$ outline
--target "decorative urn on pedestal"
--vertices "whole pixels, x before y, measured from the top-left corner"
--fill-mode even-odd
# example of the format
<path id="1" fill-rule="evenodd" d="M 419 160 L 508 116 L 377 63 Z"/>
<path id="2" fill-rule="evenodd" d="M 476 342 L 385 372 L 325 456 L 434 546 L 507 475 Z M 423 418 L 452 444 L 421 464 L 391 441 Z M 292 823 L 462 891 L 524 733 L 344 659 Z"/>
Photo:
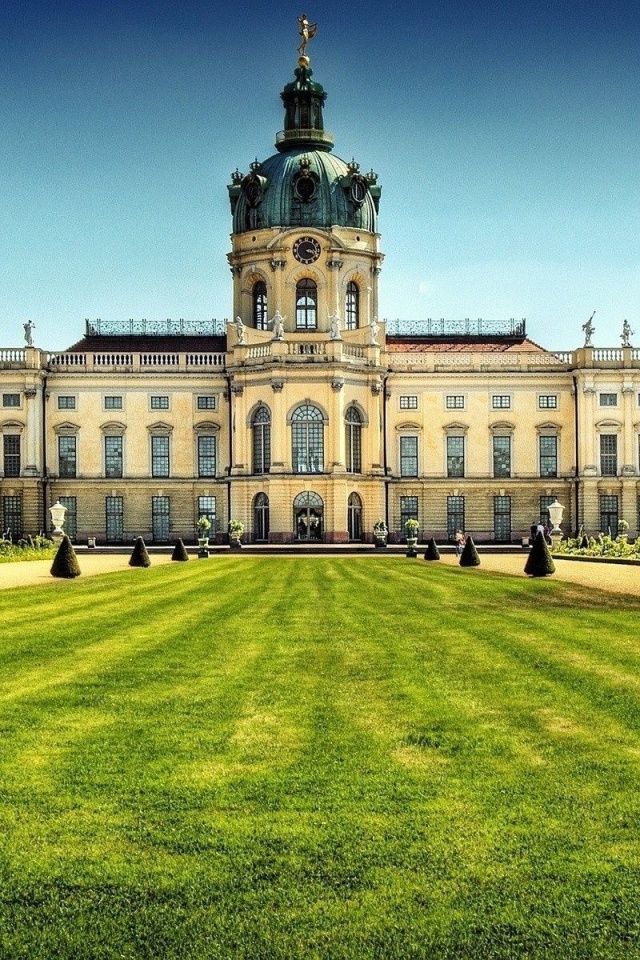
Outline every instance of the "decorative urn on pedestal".
<path id="1" fill-rule="evenodd" d="M 552 528 L 550 533 L 554 549 L 556 549 L 563 536 L 560 526 L 562 519 L 564 507 L 556 498 L 553 503 L 549 505 L 548 510 Z"/>
<path id="2" fill-rule="evenodd" d="M 54 528 L 52 535 L 54 543 L 59 544 L 61 541 L 64 534 L 63 526 L 67 510 L 58 500 L 55 504 L 50 507 L 49 510 Z"/>
<path id="3" fill-rule="evenodd" d="M 375 522 L 373 529 L 374 537 L 374 544 L 376 549 L 386 548 L 387 546 L 388 529 L 385 520 L 380 519 Z"/>
<path id="4" fill-rule="evenodd" d="M 405 528 L 407 532 L 407 550 L 406 557 L 417 558 L 417 537 L 419 526 L 418 520 L 410 517 L 405 523 Z"/>
<path id="5" fill-rule="evenodd" d="M 238 549 L 242 547 L 241 539 L 244 529 L 244 525 L 241 520 L 233 519 L 229 522 L 229 539 L 230 547 L 234 549 Z"/>
<path id="6" fill-rule="evenodd" d="M 208 558 L 209 554 L 209 538 L 208 534 L 212 524 L 206 516 L 200 516 L 197 522 L 198 536 L 198 543 L 199 549 L 198 554 L 199 558 Z"/>

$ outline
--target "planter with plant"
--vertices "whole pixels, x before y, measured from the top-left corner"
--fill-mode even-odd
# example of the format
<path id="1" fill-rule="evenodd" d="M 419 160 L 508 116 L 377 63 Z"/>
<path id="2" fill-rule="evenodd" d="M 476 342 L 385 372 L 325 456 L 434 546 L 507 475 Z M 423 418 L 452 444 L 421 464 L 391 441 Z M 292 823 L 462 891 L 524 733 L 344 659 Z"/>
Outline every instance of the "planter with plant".
<path id="1" fill-rule="evenodd" d="M 198 543 L 201 548 L 208 546 L 209 536 L 209 532 L 211 528 L 211 521 L 204 515 L 198 519 L 196 526 L 198 531 Z"/>
<path id="2" fill-rule="evenodd" d="M 228 529 L 230 545 L 233 548 L 239 548 L 242 546 L 241 539 L 244 529 L 244 525 L 242 521 L 233 518 L 229 523 Z"/>
<path id="3" fill-rule="evenodd" d="M 417 557 L 417 553 L 416 549 L 419 524 L 417 520 L 413 518 L 409 518 L 404 524 L 407 536 L 407 557 Z"/>
<path id="4" fill-rule="evenodd" d="M 384 519 L 380 518 L 375 523 L 373 528 L 374 538 L 374 543 L 376 548 L 387 548 L 388 529 Z"/>

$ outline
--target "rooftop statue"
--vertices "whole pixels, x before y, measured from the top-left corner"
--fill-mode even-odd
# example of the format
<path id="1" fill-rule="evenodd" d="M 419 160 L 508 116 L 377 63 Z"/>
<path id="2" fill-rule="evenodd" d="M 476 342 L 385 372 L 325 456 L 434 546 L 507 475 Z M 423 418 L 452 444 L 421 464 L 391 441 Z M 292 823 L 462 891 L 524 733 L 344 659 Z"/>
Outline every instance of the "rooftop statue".
<path id="1" fill-rule="evenodd" d="M 35 324 L 31 321 L 28 321 L 23 325 L 25 342 L 28 347 L 33 347 L 33 336 L 32 332 L 35 328 Z"/>
<path id="2" fill-rule="evenodd" d="M 630 338 L 634 335 L 635 331 L 632 330 L 628 321 L 624 320 L 622 329 L 621 338 L 623 347 L 630 347 L 631 345 Z"/>
<path id="3" fill-rule="evenodd" d="M 301 57 L 306 57 L 306 48 L 309 42 L 315 35 L 317 31 L 317 24 L 311 24 L 307 18 L 306 14 L 304 12 L 298 19 L 300 27 L 299 33 L 301 37 L 301 42 L 298 48 L 298 51 Z"/>
<path id="4" fill-rule="evenodd" d="M 586 323 L 582 325 L 582 329 L 585 334 L 585 340 L 584 347 L 592 346 L 592 337 L 595 330 L 593 323 L 593 318 L 595 315 L 595 310 L 592 315 Z"/>

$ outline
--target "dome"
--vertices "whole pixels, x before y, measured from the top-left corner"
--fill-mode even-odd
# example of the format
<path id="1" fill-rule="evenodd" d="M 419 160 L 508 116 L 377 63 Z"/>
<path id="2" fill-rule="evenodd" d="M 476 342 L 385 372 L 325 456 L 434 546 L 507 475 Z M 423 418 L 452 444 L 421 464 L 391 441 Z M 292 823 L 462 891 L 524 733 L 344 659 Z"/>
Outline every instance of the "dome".
<path id="1" fill-rule="evenodd" d="M 334 139 L 324 128 L 323 109 L 326 94 L 322 86 L 311 79 L 312 73 L 307 58 L 301 57 L 295 72 L 295 81 L 286 85 L 281 95 L 285 108 L 285 129 L 276 136 L 277 153 L 263 162 L 255 161 L 251 164 L 249 174 L 245 176 L 236 169 L 229 187 L 234 234 L 268 228 L 313 227 L 324 229 L 340 226 L 375 233 L 381 188 L 373 171 L 363 175 L 354 159 L 349 163 L 331 154 Z"/>

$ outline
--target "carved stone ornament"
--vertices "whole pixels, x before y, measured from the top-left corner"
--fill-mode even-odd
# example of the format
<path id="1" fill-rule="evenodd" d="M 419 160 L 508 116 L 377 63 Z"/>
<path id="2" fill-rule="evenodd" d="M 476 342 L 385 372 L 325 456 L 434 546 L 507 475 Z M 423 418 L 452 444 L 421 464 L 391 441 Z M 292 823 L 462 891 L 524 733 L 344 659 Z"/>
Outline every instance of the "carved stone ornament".
<path id="1" fill-rule="evenodd" d="M 343 387 L 345 382 L 343 377 L 338 377 L 331 380 L 331 386 L 334 391 L 339 392 Z"/>
<path id="2" fill-rule="evenodd" d="M 271 383 L 272 390 L 276 393 L 282 392 L 284 385 L 284 380 L 280 379 L 273 379 Z"/>

